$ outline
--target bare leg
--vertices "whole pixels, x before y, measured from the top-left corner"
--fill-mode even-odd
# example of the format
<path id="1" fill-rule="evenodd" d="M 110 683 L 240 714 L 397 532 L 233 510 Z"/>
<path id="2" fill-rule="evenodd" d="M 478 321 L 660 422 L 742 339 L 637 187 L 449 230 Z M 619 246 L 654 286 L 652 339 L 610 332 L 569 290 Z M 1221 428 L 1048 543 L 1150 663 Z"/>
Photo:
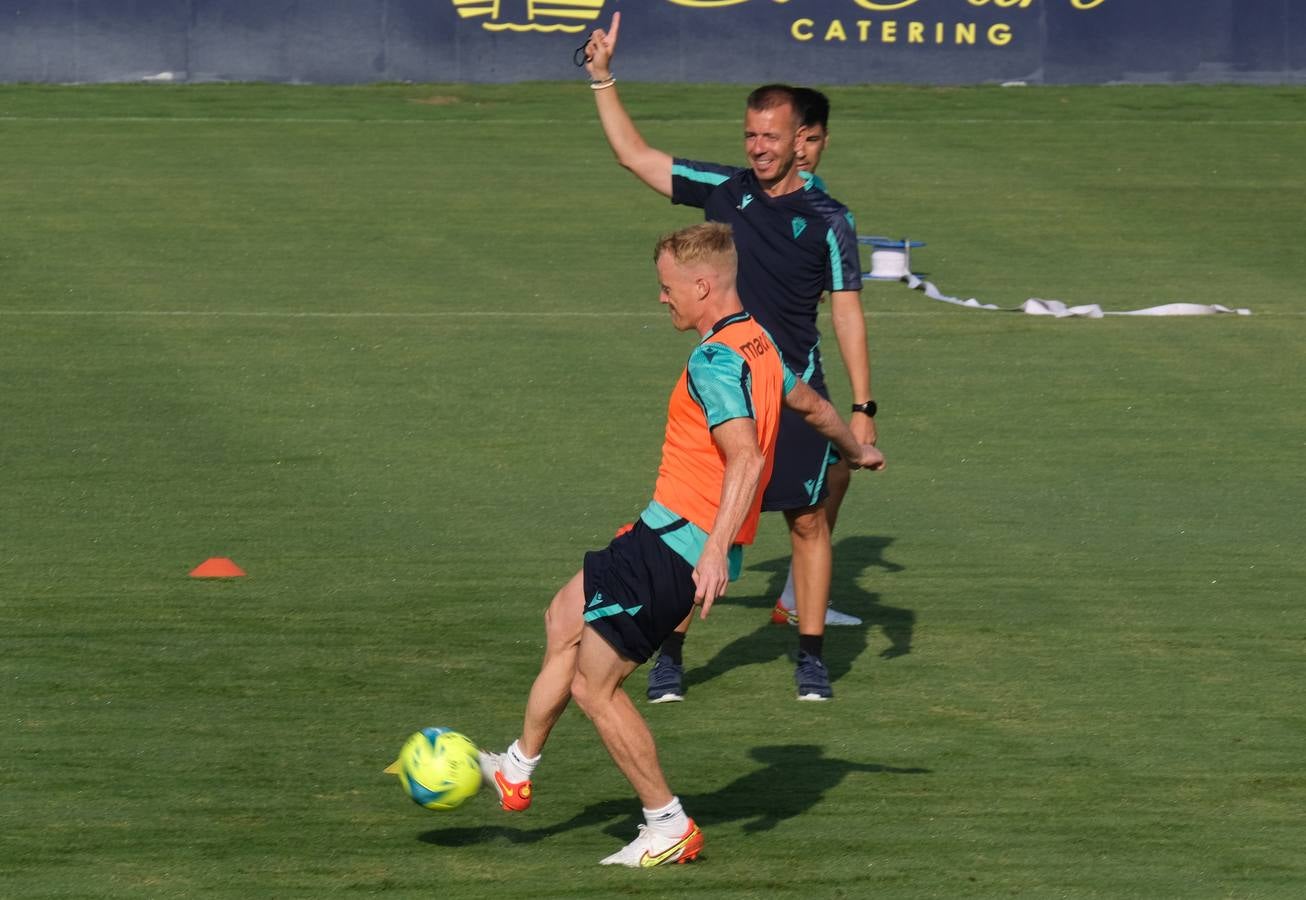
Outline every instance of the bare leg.
<path id="1" fill-rule="evenodd" d="M 546 635 L 546 649 L 540 671 L 531 688 L 527 702 L 522 731 L 518 746 L 525 755 L 534 757 L 539 754 L 570 699 L 571 684 L 576 671 L 579 645 L 584 628 L 583 614 L 584 608 L 583 573 L 579 571 L 555 596 L 545 613 Z"/>
<path id="2" fill-rule="evenodd" d="M 579 706 L 591 720 L 613 760 L 635 790 L 645 809 L 658 809 L 671 803 L 673 796 L 660 767 L 653 737 L 645 721 L 621 686 L 625 679 L 638 665 L 623 658 L 598 633 L 586 628 L 580 643 L 578 665 L 571 692 Z"/>
<path id="3" fill-rule="evenodd" d="M 825 630 L 825 614 L 828 603 L 832 569 L 831 538 L 824 503 L 807 509 L 784 511 L 789 526 L 793 553 L 792 564 L 795 582 L 796 606 L 799 617 L 799 633 L 803 635 L 823 635 Z"/>
<path id="4" fill-rule="evenodd" d="M 825 504 L 825 508 L 829 531 L 833 534 L 841 506 L 848 491 L 851 478 L 851 471 L 846 461 L 842 459 L 828 467 L 826 479 L 828 494 Z"/>
<path id="5" fill-rule="evenodd" d="M 682 635 L 686 634 L 694 618 L 694 612 L 691 612 L 681 623 L 676 626 L 675 631 L 676 632 Z"/>
<path id="6" fill-rule="evenodd" d="M 824 506 L 829 532 L 833 533 L 841 506 L 848 491 L 851 477 L 851 471 L 846 461 L 840 460 L 828 467 L 826 479 L 828 494 Z M 796 599 L 797 594 L 793 561 L 790 567 L 780 602 L 786 609 L 797 609 Z"/>

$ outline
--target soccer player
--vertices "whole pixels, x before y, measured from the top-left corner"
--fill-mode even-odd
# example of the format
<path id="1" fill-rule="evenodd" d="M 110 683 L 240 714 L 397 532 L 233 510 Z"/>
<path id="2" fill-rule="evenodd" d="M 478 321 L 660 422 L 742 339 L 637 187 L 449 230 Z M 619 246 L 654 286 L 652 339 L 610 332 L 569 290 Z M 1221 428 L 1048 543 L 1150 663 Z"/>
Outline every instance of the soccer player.
<path id="1" fill-rule="evenodd" d="M 592 721 L 607 750 L 640 799 L 646 823 L 632 843 L 602 860 L 601 864 L 646 867 L 693 860 L 703 848 L 703 835 L 670 789 L 660 766 L 652 734 L 621 685 L 696 605 L 704 619 L 741 565 L 741 546 L 753 541 L 760 512 L 760 489 L 771 472 L 782 406 L 792 410 L 838 446 L 852 464 L 878 470 L 885 462 L 877 448 L 859 443 L 828 402 L 793 374 L 758 322 L 742 308 L 736 288 L 736 255 L 729 226 L 704 222 L 662 238 L 654 251 L 661 297 L 676 330 L 695 330 L 702 336 L 672 392 L 661 460 L 652 500 L 632 529 L 601 550 L 585 554 L 583 567 L 554 597 L 546 613 L 546 650 L 528 697 L 521 734 L 503 754 L 481 753 L 483 779 L 494 786 L 504 810 L 525 811 L 533 800 L 532 777 L 548 736 L 572 698 Z"/>
<path id="2" fill-rule="evenodd" d="M 804 131 L 796 152 L 796 164 L 800 170 L 814 176 L 829 142 L 828 124 L 830 109 L 829 99 L 821 92 L 807 87 L 795 87 L 794 92 L 800 118 Z M 825 509 L 829 530 L 833 534 L 839 510 L 850 486 L 850 470 L 837 453 L 832 453 L 826 479 L 828 491 Z M 791 566 L 788 572 L 785 586 L 771 614 L 772 621 L 777 624 L 798 625 L 795 597 L 793 570 Z M 826 606 L 825 626 L 856 626 L 862 624 L 862 619 Z M 873 402 L 862 407 L 860 412 L 873 418 L 877 409 Z M 825 184 L 816 178 L 817 187 L 825 191 Z"/>
<path id="3" fill-rule="evenodd" d="M 611 67 L 621 17 L 615 13 L 610 31 L 595 30 L 584 48 L 600 121 L 617 161 L 650 187 L 677 203 L 704 208 L 706 219 L 732 225 L 739 254 L 739 291 L 745 307 L 774 338 L 787 364 L 824 397 L 826 393 L 818 345 L 817 308 L 824 291 L 830 291 L 832 319 L 854 399 L 853 433 L 864 443 L 874 443 L 876 434 L 855 228 L 849 211 L 819 188 L 815 180 L 796 165 L 797 150 L 806 133 L 799 122 L 794 88 L 771 84 L 750 93 L 745 109 L 744 142 L 749 168 L 678 159 L 647 144 L 620 102 Z M 783 511 L 790 531 L 800 650 L 795 674 L 799 700 L 826 700 L 834 696 L 822 655 L 832 564 L 830 532 L 824 506 L 829 444 L 792 414 L 783 418 L 774 473 L 763 500 L 763 509 Z M 670 638 L 649 677 L 650 701 L 683 697 L 681 635 Z"/>
<path id="4" fill-rule="evenodd" d="M 795 87 L 794 94 L 800 120 L 804 131 L 803 136 L 796 150 L 796 163 L 800 170 L 815 175 L 824 152 L 828 148 L 829 138 L 828 124 L 830 109 L 829 99 L 820 91 L 805 87 Z M 817 186 L 824 191 L 824 183 L 818 180 Z"/>

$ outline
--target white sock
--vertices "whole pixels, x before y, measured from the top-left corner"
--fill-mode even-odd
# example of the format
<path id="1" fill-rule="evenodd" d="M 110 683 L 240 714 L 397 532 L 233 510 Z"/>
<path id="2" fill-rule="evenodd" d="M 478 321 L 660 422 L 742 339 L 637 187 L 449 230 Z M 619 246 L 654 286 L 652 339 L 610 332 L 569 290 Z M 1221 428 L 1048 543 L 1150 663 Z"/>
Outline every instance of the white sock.
<path id="1" fill-rule="evenodd" d="M 669 838 L 674 840 L 683 837 L 689 828 L 689 820 L 683 809 L 679 798 L 673 796 L 672 801 L 662 808 L 653 810 L 643 809 L 645 820 L 650 830 L 659 836 Z"/>
<path id="2" fill-rule="evenodd" d="M 796 602 L 794 586 L 794 579 L 792 562 L 788 572 L 786 584 L 780 597 L 780 603 L 786 609 L 791 611 L 795 609 Z"/>
<path id="3" fill-rule="evenodd" d="M 534 757 L 528 757 L 521 751 L 518 741 L 514 741 L 503 755 L 502 760 L 502 771 L 505 778 L 510 782 L 517 783 L 531 779 L 533 773 L 541 758 L 540 754 Z"/>

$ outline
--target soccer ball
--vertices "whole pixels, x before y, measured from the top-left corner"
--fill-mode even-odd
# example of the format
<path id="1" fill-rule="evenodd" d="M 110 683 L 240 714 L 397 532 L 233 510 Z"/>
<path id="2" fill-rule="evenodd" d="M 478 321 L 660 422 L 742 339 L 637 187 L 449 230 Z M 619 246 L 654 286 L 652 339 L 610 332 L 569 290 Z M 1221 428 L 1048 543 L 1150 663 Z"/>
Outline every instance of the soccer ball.
<path id="1" fill-rule="evenodd" d="M 476 793 L 481 783 L 478 749 L 466 736 L 444 727 L 428 727 L 408 738 L 401 749 L 398 760 L 398 774 L 401 785 L 412 800 L 425 808 L 433 810 L 452 810 Z"/>

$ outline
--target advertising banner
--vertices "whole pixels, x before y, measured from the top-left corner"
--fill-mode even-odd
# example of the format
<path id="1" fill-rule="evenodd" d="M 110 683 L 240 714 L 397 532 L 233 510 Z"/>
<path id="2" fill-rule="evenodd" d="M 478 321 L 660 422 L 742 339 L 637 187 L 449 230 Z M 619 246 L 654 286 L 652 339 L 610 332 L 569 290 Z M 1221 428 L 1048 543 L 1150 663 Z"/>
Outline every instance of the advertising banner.
<path id="1" fill-rule="evenodd" d="M 89 82 L 142 80 L 355 83 L 380 81 L 503 82 L 576 78 L 570 56 L 590 30 L 623 13 L 619 65 L 624 79 L 682 82 L 758 83 L 773 80 L 801 80 L 808 83 L 1092 83 L 1178 81 L 1306 83 L 1306 3 L 1295 0 L 310 0 L 0 0 L 0 81 Z"/>

